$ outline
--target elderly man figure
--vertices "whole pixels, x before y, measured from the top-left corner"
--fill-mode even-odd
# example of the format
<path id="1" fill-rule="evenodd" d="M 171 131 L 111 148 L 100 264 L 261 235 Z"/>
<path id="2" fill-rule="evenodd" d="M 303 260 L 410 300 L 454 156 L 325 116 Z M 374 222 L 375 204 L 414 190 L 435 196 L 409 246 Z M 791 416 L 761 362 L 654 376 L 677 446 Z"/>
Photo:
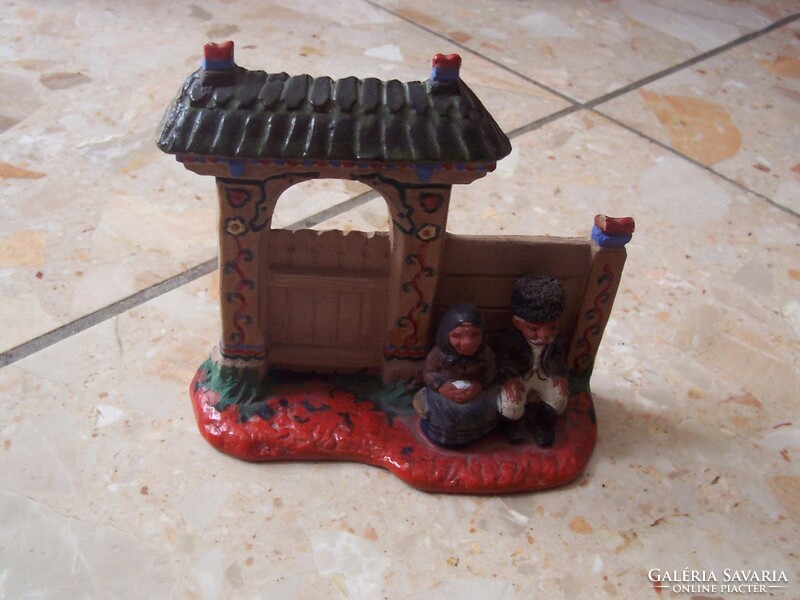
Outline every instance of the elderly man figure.
<path id="1" fill-rule="evenodd" d="M 512 328 L 497 351 L 499 372 L 504 396 L 510 404 L 525 402 L 526 412 L 524 419 L 505 421 L 504 428 L 508 439 L 513 443 L 523 443 L 526 423 L 530 426 L 533 439 L 540 447 L 551 447 L 554 441 L 557 417 L 566 409 L 568 397 L 568 381 L 565 360 L 558 340 L 559 322 L 565 308 L 565 294 L 562 284 L 555 278 L 544 276 L 526 276 L 516 281 L 512 295 Z"/>

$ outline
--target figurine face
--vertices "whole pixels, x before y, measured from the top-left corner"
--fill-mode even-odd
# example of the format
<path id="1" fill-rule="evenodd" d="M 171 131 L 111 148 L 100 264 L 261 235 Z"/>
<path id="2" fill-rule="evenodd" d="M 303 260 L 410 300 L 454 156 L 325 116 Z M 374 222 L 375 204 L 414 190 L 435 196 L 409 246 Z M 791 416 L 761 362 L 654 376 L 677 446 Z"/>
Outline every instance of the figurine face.
<path id="1" fill-rule="evenodd" d="M 513 325 L 519 330 L 528 342 L 534 345 L 545 345 L 553 342 L 559 330 L 559 325 L 557 321 L 536 323 L 530 322 L 513 315 L 512 320 Z"/>
<path id="2" fill-rule="evenodd" d="M 463 356 L 470 356 L 476 353 L 482 344 L 483 338 L 481 330 L 477 327 L 469 323 L 465 323 L 454 328 L 448 335 L 449 342 L 453 349 L 459 354 Z"/>

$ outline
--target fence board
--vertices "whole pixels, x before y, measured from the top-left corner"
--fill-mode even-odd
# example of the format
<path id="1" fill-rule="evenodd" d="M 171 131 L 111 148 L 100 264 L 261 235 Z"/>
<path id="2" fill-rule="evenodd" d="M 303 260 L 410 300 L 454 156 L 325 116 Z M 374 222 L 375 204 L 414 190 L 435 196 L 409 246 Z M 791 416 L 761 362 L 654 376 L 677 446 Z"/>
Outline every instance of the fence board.
<path id="1" fill-rule="evenodd" d="M 436 307 L 437 323 L 447 306 L 460 302 L 470 302 L 480 308 L 487 320 L 487 330 L 493 334 L 510 327 L 510 304 L 514 281 L 521 277 L 530 274 L 557 276 L 565 288 L 566 304 L 561 326 L 563 335 L 569 339 L 573 333 L 591 265 L 591 243 L 584 239 L 538 237 L 527 238 L 448 235 L 442 277 L 439 284 Z"/>
<path id="2" fill-rule="evenodd" d="M 289 264 L 295 248 L 295 241 L 291 231 L 287 230 L 270 230 L 262 235 L 261 244 L 262 250 L 266 252 L 262 260 L 264 266 L 275 265 Z"/>
<path id="3" fill-rule="evenodd" d="M 341 244 L 341 257 L 340 264 L 343 268 L 354 269 L 365 269 L 365 247 L 369 241 L 366 235 L 361 232 L 352 231 L 343 236 Z"/>
<path id="4" fill-rule="evenodd" d="M 294 267 L 304 267 L 313 266 L 315 258 L 313 252 L 314 243 L 317 233 L 309 230 L 301 230 L 293 233 L 294 249 L 291 256 L 290 264 Z"/>
<path id="5" fill-rule="evenodd" d="M 340 266 L 340 261 L 342 257 L 340 250 L 342 245 L 342 237 L 340 232 L 336 230 L 330 230 L 328 231 L 318 232 L 311 242 L 311 251 L 315 267 L 333 271 Z"/>
<path id="6" fill-rule="evenodd" d="M 361 293 L 361 313 L 359 332 L 359 344 L 370 347 L 380 348 L 386 325 L 386 294 L 379 294 Z"/>
<path id="7" fill-rule="evenodd" d="M 325 288 L 312 290 L 313 306 L 313 311 L 310 316 L 312 321 L 313 339 L 316 343 L 324 346 L 335 347 L 337 344 L 337 329 L 336 320 L 338 316 L 339 308 L 339 292 Z"/>
<path id="8" fill-rule="evenodd" d="M 389 234 L 385 232 L 358 232 L 361 235 L 365 236 L 363 251 L 363 268 L 370 270 L 376 270 L 380 269 L 388 271 L 390 255 Z M 350 232 L 350 236 L 357 232 Z"/>
<path id="9" fill-rule="evenodd" d="M 268 307 L 272 317 L 269 322 L 269 327 L 268 334 L 272 343 L 286 341 L 290 339 L 292 334 L 291 327 L 291 315 L 289 299 L 289 290 L 285 288 L 281 288 L 271 287 L 269 291 L 269 300 L 266 306 Z"/>
<path id="10" fill-rule="evenodd" d="M 379 273 L 360 272 L 351 270 L 346 271 L 342 270 L 333 272 L 329 270 L 321 271 L 305 268 L 301 270 L 288 271 L 285 267 L 279 270 L 273 269 L 270 276 L 272 286 L 295 289 L 299 288 L 312 289 L 334 289 L 344 291 L 350 290 L 369 291 L 380 291 L 386 289 L 386 276 Z"/>
<path id="11" fill-rule="evenodd" d="M 463 236 L 448 234 L 442 269 L 444 274 L 450 273 L 479 275 L 492 274 L 518 277 L 520 273 L 536 273 L 566 278 L 584 274 L 591 259 L 591 245 L 587 239 L 575 238 L 526 237 L 510 236 Z"/>
<path id="12" fill-rule="evenodd" d="M 437 296 L 437 303 L 446 304 L 454 304 L 458 302 L 468 302 L 488 308 L 492 307 L 504 308 L 509 306 L 514 284 L 517 279 L 527 273 L 523 273 L 512 276 L 474 275 L 444 275 L 440 281 L 439 290 Z M 585 283 L 585 278 L 573 277 L 565 279 L 559 277 L 569 299 L 580 294 Z"/>
<path id="13" fill-rule="evenodd" d="M 368 232 L 352 231 L 347 233 L 337 230 L 324 231 L 310 230 L 271 230 L 266 236 L 267 260 L 271 266 L 318 267 L 387 271 L 390 252 L 388 232 Z"/>
<path id="14" fill-rule="evenodd" d="M 345 347 L 357 347 L 360 341 L 360 324 L 362 312 L 362 293 L 350 291 L 342 291 L 339 295 L 337 326 L 337 337 Z"/>

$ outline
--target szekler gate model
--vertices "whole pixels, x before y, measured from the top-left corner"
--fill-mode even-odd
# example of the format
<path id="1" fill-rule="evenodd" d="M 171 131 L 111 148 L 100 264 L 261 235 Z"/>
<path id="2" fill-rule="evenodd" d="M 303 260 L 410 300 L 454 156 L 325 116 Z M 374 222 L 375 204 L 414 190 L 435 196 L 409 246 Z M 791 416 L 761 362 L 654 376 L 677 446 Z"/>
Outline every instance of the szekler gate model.
<path id="1" fill-rule="evenodd" d="M 216 178 L 219 206 L 221 338 L 191 384 L 191 395 L 201 433 L 215 448 L 244 460 L 353 460 L 387 468 L 408 483 L 426 491 L 477 493 L 513 492 L 554 487 L 576 478 L 588 461 L 597 439 L 589 377 L 619 282 L 634 221 L 597 216 L 590 239 L 507 236 L 459 236 L 445 231 L 452 185 L 467 184 L 486 175 L 512 150 L 509 140 L 459 74 L 461 57 L 435 55 L 429 80 L 413 81 L 297 76 L 244 69 L 233 62 L 233 42 L 206 45 L 201 69 L 190 75 L 165 114 L 157 144 L 191 171 Z M 561 280 L 568 300 L 560 325 L 569 342 L 570 399 L 552 448 L 540 448 L 532 442 L 511 446 L 498 432 L 463 450 L 436 447 L 422 434 L 410 400 L 420 384 L 423 360 L 433 344 L 438 318 L 451 303 L 471 302 L 484 313 L 490 335 L 509 327 L 512 284 L 526 274 L 550 275 Z M 271 228 L 271 217 L 281 193 L 294 184 L 319 178 L 356 180 L 378 191 L 387 203 L 390 232 L 294 231 Z"/>

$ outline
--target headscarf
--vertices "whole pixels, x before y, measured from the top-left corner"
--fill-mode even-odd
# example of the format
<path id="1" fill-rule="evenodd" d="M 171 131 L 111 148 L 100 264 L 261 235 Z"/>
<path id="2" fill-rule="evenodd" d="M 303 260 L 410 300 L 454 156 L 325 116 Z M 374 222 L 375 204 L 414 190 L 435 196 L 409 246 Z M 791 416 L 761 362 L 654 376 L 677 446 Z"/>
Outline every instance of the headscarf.
<path id="1" fill-rule="evenodd" d="M 480 311 L 474 306 L 470 304 L 457 304 L 448 308 L 444 314 L 437 330 L 436 345 L 441 351 L 443 355 L 442 363 L 445 368 L 449 368 L 458 363 L 466 364 L 472 361 L 481 361 L 480 355 L 486 344 L 485 321 Z M 464 356 L 458 353 L 450 344 L 449 335 L 452 330 L 466 323 L 468 323 L 480 329 L 483 336 L 482 344 L 472 356 Z"/>

